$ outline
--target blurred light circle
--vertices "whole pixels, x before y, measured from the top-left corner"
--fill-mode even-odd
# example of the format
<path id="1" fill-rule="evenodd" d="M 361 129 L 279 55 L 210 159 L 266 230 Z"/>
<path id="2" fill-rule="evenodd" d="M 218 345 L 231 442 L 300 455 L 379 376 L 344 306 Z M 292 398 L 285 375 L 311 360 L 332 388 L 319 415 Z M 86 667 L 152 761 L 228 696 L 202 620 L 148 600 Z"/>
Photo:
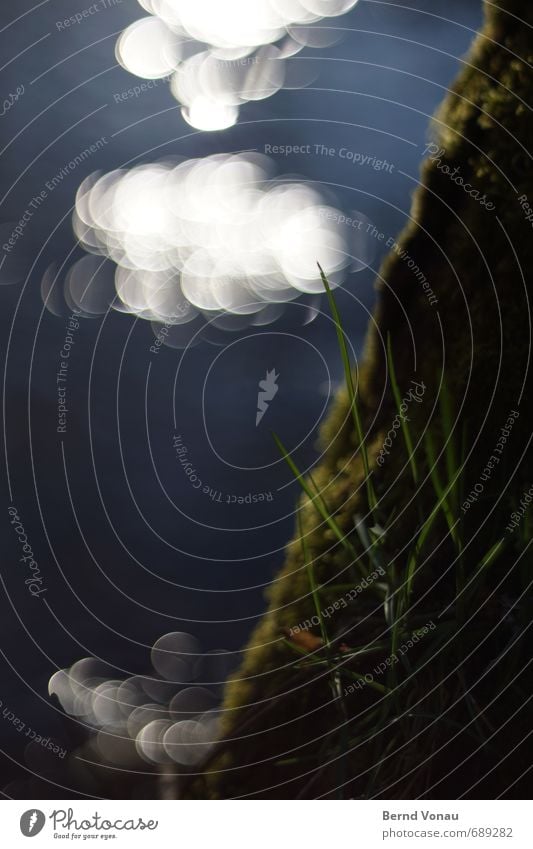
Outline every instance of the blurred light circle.
<path id="1" fill-rule="evenodd" d="M 133 710 L 143 704 L 145 700 L 145 694 L 142 688 L 140 676 L 132 676 L 122 682 L 117 691 L 117 702 L 122 713 L 125 717 L 129 717 Z"/>
<path id="2" fill-rule="evenodd" d="M 86 686 L 88 682 L 98 679 L 102 680 L 111 677 L 115 671 L 111 665 L 97 658 L 89 656 L 78 660 L 71 666 L 69 674 L 74 686 Z"/>
<path id="3" fill-rule="evenodd" d="M 143 758 L 149 762 L 161 764 L 171 762 L 171 758 L 163 745 L 163 739 L 166 731 L 170 728 L 172 724 L 169 720 L 160 719 L 151 721 L 139 731 L 136 738 L 135 745 L 138 752 Z"/>
<path id="4" fill-rule="evenodd" d="M 358 0 L 302 0 L 306 8 L 312 13 L 318 16 L 329 17 L 338 16 L 344 14 L 353 8 L 357 5 Z"/>
<path id="5" fill-rule="evenodd" d="M 246 75 L 246 59 L 242 60 L 225 61 L 208 52 L 204 54 L 202 61 L 196 72 L 199 90 L 207 97 L 221 104 L 232 106 L 240 106 L 243 101 L 241 95 Z"/>
<path id="6" fill-rule="evenodd" d="M 214 131 L 226 129 L 236 124 L 238 119 L 239 112 L 238 107 L 217 102 L 215 99 L 200 95 L 193 99 L 190 105 L 182 107 L 181 113 L 185 121 L 192 126 L 202 131 Z"/>
<path id="7" fill-rule="evenodd" d="M 142 686 L 145 693 L 152 701 L 166 706 L 176 691 L 176 685 L 159 677 L 149 676 L 142 676 Z"/>
<path id="8" fill-rule="evenodd" d="M 197 658 L 201 650 L 198 640 L 191 635 L 183 632 L 173 632 L 163 636 L 157 640 L 152 649 L 151 656 L 152 663 L 157 672 L 169 681 L 180 683 L 186 683 L 192 680 L 194 676 L 194 669 Z"/>
<path id="9" fill-rule="evenodd" d="M 106 314 L 115 296 L 114 277 L 114 265 L 104 258 L 91 255 L 82 258 L 69 269 L 65 281 L 65 285 L 75 306 L 86 316 L 96 316 Z"/>
<path id="10" fill-rule="evenodd" d="M 72 682 L 67 669 L 62 669 L 53 674 L 49 680 L 48 687 L 48 691 L 49 695 L 55 695 L 58 699 L 65 712 L 69 715 L 73 715 L 74 709 L 75 693 L 72 686 Z"/>
<path id="11" fill-rule="evenodd" d="M 182 278 L 182 290 L 186 298 L 197 308 L 203 310 L 220 310 L 220 305 L 215 295 L 211 281 L 208 277 L 203 277 L 192 273 L 186 268 L 183 273 Z"/>
<path id="12" fill-rule="evenodd" d="M 245 314 L 221 313 L 212 319 L 211 326 L 225 331 L 237 333 L 250 326 L 250 317 Z"/>
<path id="13" fill-rule="evenodd" d="M 184 766 L 193 766 L 199 763 L 209 753 L 213 741 L 209 739 L 208 728 L 203 726 L 198 720 L 182 720 L 173 724 L 166 730 L 163 740 L 165 751 L 172 761 Z"/>
<path id="14" fill-rule="evenodd" d="M 239 281 L 225 277 L 221 277 L 211 282 L 211 287 L 217 301 L 218 307 L 229 313 L 240 315 L 248 315 L 259 312 L 262 308 L 264 304 L 259 299 L 254 298 L 254 294 L 248 287 L 244 281 Z"/>
<path id="15" fill-rule="evenodd" d="M 58 271 L 58 267 L 56 263 L 52 263 L 45 271 L 42 278 L 40 287 L 41 297 L 45 308 L 56 317 L 61 317 L 66 313 L 64 300 L 62 296 L 62 288 L 59 280 Z"/>
<path id="16" fill-rule="evenodd" d="M 259 45 L 278 40 L 283 35 L 284 22 L 269 0 L 226 0 L 222 3 L 218 0 L 176 0 L 182 26 L 196 40 L 220 47 L 247 46 Z"/>
<path id="17" fill-rule="evenodd" d="M 127 731 L 131 738 L 136 738 L 141 729 L 151 722 L 157 720 L 168 719 L 168 713 L 161 705 L 157 704 L 147 703 L 135 708 L 130 714 L 127 721 Z"/>
<path id="18" fill-rule="evenodd" d="M 195 687 L 189 687 L 182 690 L 174 696 L 169 705 L 169 711 L 170 715 L 173 720 L 191 719 L 210 710 L 216 706 L 216 696 L 204 687 L 197 686 Z"/>
<path id="19" fill-rule="evenodd" d="M 120 36 L 116 48 L 116 55 L 121 65 L 136 75 L 148 78 L 158 78 L 172 74 L 171 92 L 182 107 L 182 117 L 192 126 L 203 131 L 222 130 L 234 125 L 238 118 L 239 105 L 250 100 L 258 100 L 271 96 L 285 84 L 294 89 L 308 85 L 311 78 L 307 68 L 302 72 L 302 63 L 291 63 L 287 80 L 285 76 L 285 59 L 294 55 L 304 47 L 326 47 L 338 40 L 338 29 L 312 26 L 323 19 L 340 15 L 355 7 L 357 0 L 223 0 L 139 0 L 141 6 L 150 15 L 131 24 Z"/>
<path id="20" fill-rule="evenodd" d="M 176 36 L 160 18 L 153 16 L 139 19 L 126 28 L 117 41 L 116 50 L 116 57 L 119 63 L 128 71 L 140 77 L 151 79 L 157 79 L 168 75 L 175 69 L 180 57 L 180 43 Z"/>
<path id="21" fill-rule="evenodd" d="M 92 688 L 102 683 L 100 679 L 91 683 L 87 681 L 87 684 L 76 689 L 73 707 L 72 711 L 72 715 L 84 720 L 93 725 L 98 723 L 92 708 L 94 692 Z"/>
<path id="22" fill-rule="evenodd" d="M 110 680 L 98 685 L 94 690 L 91 703 L 92 712 L 95 720 L 99 725 L 105 726 L 109 726 L 121 723 L 123 716 L 118 699 L 118 692 L 122 682 Z"/>
<path id="23" fill-rule="evenodd" d="M 78 192 L 72 226 L 84 231 L 84 243 L 91 254 L 76 263 L 65 276 L 64 297 L 69 309 L 80 309 L 85 316 L 101 315 L 108 307 L 152 321 L 156 337 L 167 347 L 182 349 L 201 340 L 199 333 L 218 345 L 207 325 L 236 332 L 251 324 L 259 328 L 280 318 L 283 309 L 266 307 L 294 300 L 305 294 L 323 294 L 323 287 L 316 263 L 320 262 L 333 287 L 343 280 L 347 269 L 358 271 L 371 261 L 376 241 L 368 235 L 368 219 L 357 213 L 362 228 L 354 228 L 354 221 L 326 202 L 322 192 L 294 177 L 284 181 L 272 179 L 272 162 L 260 153 L 222 154 L 178 162 L 170 160 L 89 177 Z M 46 270 L 40 290 L 55 314 L 63 308 L 56 294 L 55 269 Z"/>
<path id="24" fill-rule="evenodd" d="M 242 98 L 251 101 L 264 99 L 271 96 L 282 88 L 285 76 L 285 63 L 279 49 L 271 44 L 262 48 L 257 52 L 254 63 L 250 63 L 242 91 Z"/>
<path id="25" fill-rule="evenodd" d="M 320 18 L 309 9 L 305 0 L 271 0 L 272 5 L 283 18 L 286 27 L 292 23 L 307 23 L 318 20 Z"/>
<path id="26" fill-rule="evenodd" d="M 198 661 L 196 678 L 200 684 L 210 687 L 220 688 L 237 665 L 240 656 L 234 652 L 230 652 L 223 649 L 208 651 Z"/>
<path id="27" fill-rule="evenodd" d="M 253 316 L 252 325 L 258 327 L 265 327 L 279 320 L 285 312 L 285 306 L 281 303 L 273 303 L 264 307 L 260 312 Z"/>
<path id="28" fill-rule="evenodd" d="M 314 48 L 321 48 L 330 47 L 337 43 L 340 37 L 340 31 L 332 28 L 316 26 L 307 26 L 295 25 L 288 27 L 289 34 L 300 47 L 306 46 Z"/>
<path id="29" fill-rule="evenodd" d="M 193 305 L 183 294 L 180 284 L 174 283 L 166 286 L 164 291 L 160 292 L 156 304 L 152 304 L 152 308 L 157 319 L 162 323 L 171 326 L 187 324 L 195 319 L 200 313 Z M 156 332 L 156 336 L 160 335 L 162 329 L 159 327 Z"/>

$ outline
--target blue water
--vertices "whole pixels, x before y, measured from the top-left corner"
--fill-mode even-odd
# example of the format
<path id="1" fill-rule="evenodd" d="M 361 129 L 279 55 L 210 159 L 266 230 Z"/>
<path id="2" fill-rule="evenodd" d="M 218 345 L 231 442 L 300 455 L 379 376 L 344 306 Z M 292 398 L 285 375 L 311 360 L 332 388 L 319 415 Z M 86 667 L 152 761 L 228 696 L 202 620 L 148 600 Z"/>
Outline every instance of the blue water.
<path id="1" fill-rule="evenodd" d="M 112 311 L 102 320 L 81 320 L 69 362 L 67 433 L 57 434 L 56 378 L 68 318 L 43 313 L 39 285 L 44 270 L 53 260 L 60 265 L 82 255 L 71 234 L 70 213 L 78 185 L 86 175 L 174 154 L 189 157 L 279 145 L 305 145 L 305 153 L 275 157 L 279 174 L 297 174 L 322 186 L 341 210 L 364 213 L 377 227 L 372 267 L 348 277 L 338 299 L 355 354 L 360 354 L 374 297 L 373 280 L 388 238 L 399 231 L 407 219 L 413 185 L 423 153 L 430 117 L 458 70 L 481 16 L 479 0 L 406 0 L 406 4 L 362 0 L 342 22 L 346 29 L 342 42 L 326 51 L 308 51 L 293 61 L 308 61 L 317 79 L 304 91 L 283 91 L 268 100 L 243 107 L 239 125 L 224 132 L 198 133 L 184 122 L 164 82 L 122 103 L 113 97 L 139 82 L 115 64 L 115 35 L 143 13 L 134 1 L 126 0 L 63 31 L 56 24 L 78 10 L 68 1 L 45 2 L 27 15 L 32 5 L 25 0 L 0 11 L 3 45 L 2 97 L 24 85 L 24 93 L 2 118 L 2 222 L 18 221 L 36 194 L 79 153 L 102 137 L 106 143 L 48 194 L 31 219 L 16 250 L 34 265 L 25 285 L 0 286 L 0 343 L 5 370 L 8 476 L 4 475 L 2 599 L 0 616 L 2 703 L 42 734 L 60 733 L 57 713 L 49 706 L 45 686 L 52 672 L 86 655 L 102 656 L 125 674 L 149 670 L 149 648 L 163 632 L 184 630 L 195 634 L 206 648 L 240 649 L 265 607 L 264 591 L 283 560 L 283 548 L 294 529 L 293 504 L 298 491 L 270 436 L 275 429 L 304 469 L 316 461 L 317 431 L 341 372 L 333 329 L 326 315 L 303 327 L 295 307 L 284 323 L 244 337 L 228 336 L 226 347 L 203 344 L 184 353 L 164 347 L 152 354 L 153 334 L 149 323 Z M 6 511 L 15 503 L 39 566 L 45 593 L 34 599 L 25 585 L 20 548 Z M 258 428 L 255 423 L 258 383 L 272 367 L 279 373 L 279 390 Z M 19 758 L 24 741 L 10 721 L 0 721 L 0 744 Z M 347 153 L 358 152 L 390 163 L 388 171 L 352 164 Z M 174 437 L 179 434 L 196 477 L 191 484 L 175 449 Z"/>

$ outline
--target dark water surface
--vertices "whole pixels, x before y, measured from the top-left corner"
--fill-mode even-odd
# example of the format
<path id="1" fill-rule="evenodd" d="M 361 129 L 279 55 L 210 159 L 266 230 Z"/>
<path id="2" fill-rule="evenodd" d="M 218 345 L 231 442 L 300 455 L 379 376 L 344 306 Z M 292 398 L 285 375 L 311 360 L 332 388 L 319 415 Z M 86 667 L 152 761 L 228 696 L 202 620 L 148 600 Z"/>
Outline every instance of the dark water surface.
<path id="1" fill-rule="evenodd" d="M 426 139 L 429 119 L 454 76 L 481 17 L 479 0 L 409 0 L 405 4 L 361 1 L 341 23 L 348 28 L 341 43 L 325 51 L 306 51 L 317 79 L 307 91 L 284 91 L 265 101 L 243 107 L 239 124 L 225 132 L 198 133 L 184 122 L 165 82 L 124 101 L 116 98 L 138 81 L 115 64 L 115 35 L 143 13 L 133 0 L 125 0 L 63 31 L 56 24 L 84 5 L 56 0 L 34 8 L 25 0 L 0 9 L 3 42 L 2 99 L 23 85 L 25 91 L 1 119 L 2 222 L 17 222 L 29 207 L 33 214 L 17 247 L 20 259 L 34 264 L 25 284 L 0 287 L 0 344 L 5 368 L 5 426 L 8 473 L 3 480 L 0 714 L 0 746 L 20 759 L 25 741 L 8 712 L 42 735 L 60 733 L 57 713 L 49 704 L 46 684 L 52 672 L 90 654 L 104 658 L 126 675 L 148 670 L 151 644 L 164 632 L 185 631 L 195 634 L 206 648 L 240 649 L 264 608 L 264 591 L 283 559 L 283 548 L 293 529 L 293 504 L 298 491 L 272 440 L 271 430 L 278 432 L 303 469 L 315 462 L 317 432 L 333 390 L 342 378 L 334 331 L 326 314 L 305 325 L 305 311 L 295 305 L 280 324 L 181 351 L 163 346 L 153 353 L 154 332 L 148 322 L 112 311 L 102 319 L 79 321 L 68 360 L 66 433 L 58 433 L 57 375 L 68 327 L 68 311 L 57 317 L 43 310 L 39 284 L 46 266 L 82 256 L 71 235 L 70 214 L 77 186 L 88 174 L 177 154 L 186 158 L 277 145 L 304 145 L 303 153 L 276 157 L 278 171 L 321 183 L 342 211 L 364 213 L 377 226 L 372 267 L 347 277 L 339 302 L 355 353 L 359 354 L 374 298 L 373 279 L 389 238 L 404 225 Z M 7 507 L 14 504 L 39 568 L 41 593 L 33 598 L 26 582 L 28 574 Z M 256 427 L 257 384 L 271 368 L 279 374 L 279 391 Z M 50 190 L 46 186 L 75 156 L 102 138 L 100 148 Z M 351 151 L 388 161 L 390 168 L 352 163 Z M 31 207 L 32 200 L 45 191 L 42 204 Z"/>

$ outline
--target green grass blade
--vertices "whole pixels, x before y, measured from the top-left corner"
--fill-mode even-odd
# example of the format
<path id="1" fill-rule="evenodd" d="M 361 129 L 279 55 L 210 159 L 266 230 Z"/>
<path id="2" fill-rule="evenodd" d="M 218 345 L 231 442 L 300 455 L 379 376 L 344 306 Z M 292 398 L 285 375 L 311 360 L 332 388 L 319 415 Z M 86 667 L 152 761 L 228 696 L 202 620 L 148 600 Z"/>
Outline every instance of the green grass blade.
<path id="1" fill-rule="evenodd" d="M 319 493 L 313 491 L 288 453 L 277 434 L 273 433 L 273 437 L 281 453 L 299 484 L 324 521 L 333 532 L 336 537 L 343 546 L 355 560 L 357 559 L 355 550 L 331 515 Z"/>
<path id="2" fill-rule="evenodd" d="M 504 548 L 506 539 L 502 538 L 493 545 L 481 560 L 470 580 L 465 588 L 465 593 L 468 599 L 475 592 L 479 592 L 480 585 L 484 583 L 485 575 L 487 569 L 498 557 Z"/>
<path id="3" fill-rule="evenodd" d="M 431 479 L 436 494 L 441 508 L 449 529 L 450 534 L 458 551 L 461 552 L 462 548 L 457 526 L 457 522 L 454 518 L 452 507 L 448 498 L 453 482 L 449 483 L 445 490 L 438 474 L 435 447 L 431 433 L 428 428 L 425 435 L 425 445 L 428 461 Z"/>
<path id="4" fill-rule="evenodd" d="M 309 657 L 311 653 L 291 640 L 284 637 L 280 640 L 286 647 L 290 648 L 293 652 L 299 656 Z M 316 649 L 316 651 L 320 651 L 320 649 Z"/>
<path id="5" fill-rule="evenodd" d="M 478 571 L 485 569 L 500 553 L 506 541 L 502 538 L 492 546 L 482 560 Z"/>
<path id="6" fill-rule="evenodd" d="M 350 670 L 343 669 L 342 676 L 350 677 L 356 680 L 361 681 L 365 683 L 365 685 L 378 692 L 382 695 L 388 695 L 390 691 L 386 686 L 379 683 L 375 681 L 367 681 L 363 675 L 359 673 L 354 672 Z"/>
<path id="7" fill-rule="evenodd" d="M 458 464 L 455 445 L 455 441 L 453 437 L 453 430 L 454 426 L 453 421 L 451 397 L 443 377 L 440 395 L 440 407 L 443 426 L 443 431 L 446 436 L 445 447 L 445 456 L 449 488 L 450 490 L 449 499 L 452 505 L 453 511 L 457 513 L 457 484 L 459 476 Z"/>
<path id="8" fill-rule="evenodd" d="M 321 277 L 326 293 L 330 309 L 335 326 L 340 351 L 344 369 L 346 385 L 349 397 L 350 406 L 358 440 L 358 446 L 361 454 L 366 481 L 367 495 L 370 508 L 372 512 L 376 509 L 377 501 L 371 477 L 367 451 L 364 440 L 362 426 L 358 408 L 349 355 L 340 315 L 327 278 L 319 263 L 318 265 Z"/>
<path id="9" fill-rule="evenodd" d="M 413 550 L 409 556 L 407 569 L 406 586 L 406 608 L 408 608 L 412 591 L 414 577 L 420 553 L 425 542 L 430 532 L 441 507 L 439 502 L 433 508 L 423 525 Z"/>
<path id="10" fill-rule="evenodd" d="M 401 413 L 401 396 L 396 377 L 392 354 L 390 334 L 387 335 L 387 360 L 392 389 L 399 417 L 400 417 L 402 432 L 407 452 L 414 484 L 418 486 L 419 476 L 411 437 L 408 425 Z"/>
<path id="11" fill-rule="evenodd" d="M 297 517 L 298 527 L 298 531 L 301 544 L 304 563 L 307 573 L 316 613 L 319 620 L 321 634 L 324 645 L 328 651 L 330 647 L 320 601 L 318 594 L 318 588 L 315 579 L 313 565 L 310 561 L 306 540 L 303 531 L 300 511 L 298 511 Z"/>

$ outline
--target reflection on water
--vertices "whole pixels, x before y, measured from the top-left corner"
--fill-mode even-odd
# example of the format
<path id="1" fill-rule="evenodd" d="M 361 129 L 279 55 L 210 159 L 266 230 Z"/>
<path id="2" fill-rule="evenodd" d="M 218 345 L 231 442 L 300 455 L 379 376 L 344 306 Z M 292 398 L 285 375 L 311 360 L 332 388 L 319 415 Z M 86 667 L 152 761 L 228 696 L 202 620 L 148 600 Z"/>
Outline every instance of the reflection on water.
<path id="1" fill-rule="evenodd" d="M 347 271 L 358 271 L 370 264 L 373 254 L 372 224 L 360 214 L 345 216 L 314 186 L 301 182 L 273 179 L 273 163 L 263 154 L 247 153 L 235 155 L 224 154 L 179 162 L 165 161 L 87 178 L 78 189 L 73 222 L 75 233 L 89 254 L 77 262 L 66 274 L 64 290 L 68 308 L 88 317 L 104 314 L 110 307 L 166 326 L 161 341 L 175 347 L 185 346 L 197 333 L 212 324 L 223 330 L 267 325 L 278 320 L 289 302 L 308 296 L 310 309 L 305 322 L 316 316 L 316 297 L 324 290 L 317 264 L 319 260 L 333 286 L 340 282 Z M 47 307 L 55 311 L 55 276 L 47 270 L 41 289 Z"/>
<path id="2" fill-rule="evenodd" d="M 344 14 L 356 5 L 357 0 L 203 0 L 139 0 L 140 5 L 151 14 L 134 22 L 121 34 L 116 47 L 116 58 L 125 69 L 138 76 L 151 79 L 171 77 L 171 92 L 182 106 L 182 115 L 189 124 L 203 131 L 224 129 L 237 123 L 240 106 L 248 101 L 268 98 L 284 86 L 299 87 L 306 84 L 305 69 L 288 64 L 287 59 L 299 53 L 305 46 L 318 47 L 330 46 L 337 40 L 338 32 L 332 27 L 317 27 L 317 22 Z"/>
<path id="3" fill-rule="evenodd" d="M 194 766 L 206 757 L 218 737 L 220 713 L 219 704 L 222 686 L 238 660 L 236 653 L 219 650 L 203 653 L 197 639 L 184 632 L 171 632 L 158 639 L 152 649 L 151 658 L 154 671 L 152 675 L 131 677 L 123 679 L 109 677 L 115 671 L 102 661 L 89 657 L 79 660 L 68 669 L 57 671 L 49 681 L 49 694 L 56 696 L 65 712 L 94 730 L 96 747 L 103 761 L 130 767 L 136 758 L 151 764 L 177 764 L 183 767 Z"/>

